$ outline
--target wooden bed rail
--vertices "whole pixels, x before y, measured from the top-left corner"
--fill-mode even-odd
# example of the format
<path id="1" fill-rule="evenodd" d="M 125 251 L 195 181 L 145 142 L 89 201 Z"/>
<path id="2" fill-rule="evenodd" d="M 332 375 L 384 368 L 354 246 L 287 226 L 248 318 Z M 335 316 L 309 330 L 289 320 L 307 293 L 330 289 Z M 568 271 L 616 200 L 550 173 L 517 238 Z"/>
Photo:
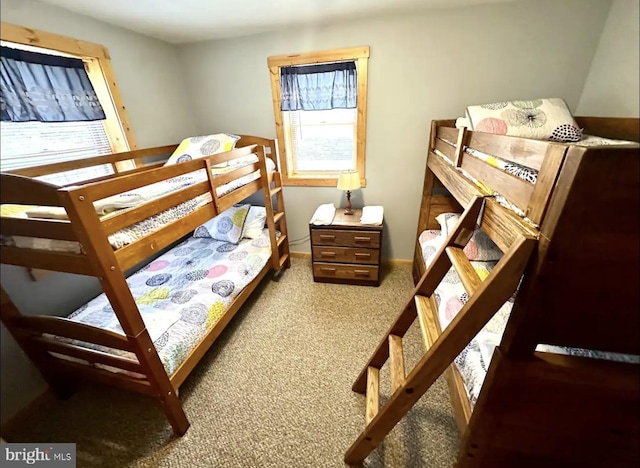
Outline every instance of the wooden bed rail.
<path id="1" fill-rule="evenodd" d="M 250 146 L 205 157 L 182 163 L 149 170 L 139 173 L 121 176 L 117 178 L 99 182 L 86 184 L 76 188 L 67 188 L 71 196 L 84 196 L 83 201 L 97 201 L 118 194 L 127 192 L 138 188 L 203 169 L 204 170 L 208 161 L 212 166 L 255 153 L 256 146 Z"/>
<path id="2" fill-rule="evenodd" d="M 133 352 L 133 349 L 126 336 L 115 333 L 111 331 L 72 321 L 65 318 L 49 316 L 29 316 L 19 315 L 9 319 L 8 323 L 19 329 L 29 333 L 46 334 L 83 341 L 117 349 Z"/>
<path id="3" fill-rule="evenodd" d="M 0 204 L 13 204 L 26 205 L 49 206 L 63 206 L 58 191 L 59 187 L 55 185 L 40 181 L 34 180 L 24 176 L 17 175 L 6 173 L 0 173 Z"/>
<path id="4" fill-rule="evenodd" d="M 64 172 L 78 169 L 92 167 L 107 164 L 111 164 L 115 173 L 119 172 L 114 163 L 130 160 L 136 161 L 136 165 L 140 165 L 142 158 L 147 157 L 163 155 L 169 155 L 176 149 L 178 145 L 169 145 L 111 154 L 107 155 L 44 165 L 11 171 L 12 174 L 30 177 L 36 177 Z"/>
<path id="5" fill-rule="evenodd" d="M 236 145 L 236 148 L 252 145 L 257 145 L 263 147 L 265 156 L 270 158 L 276 165 L 278 168 L 278 159 L 277 144 L 276 140 L 253 136 L 247 135 L 240 135 L 240 139 Z"/>
<path id="6" fill-rule="evenodd" d="M 455 166 L 460 168 L 485 185 L 489 189 L 487 193 L 497 192 L 522 211 L 534 224 L 541 225 L 560 168 L 564 161 L 567 146 L 558 143 L 482 133 L 470 131 L 465 128 L 458 129 L 450 127 L 436 125 L 433 129 L 435 133 L 430 151 L 436 150 L 443 155 Z M 470 154 L 473 150 L 538 170 L 538 177 L 535 184 L 508 173 Z"/>

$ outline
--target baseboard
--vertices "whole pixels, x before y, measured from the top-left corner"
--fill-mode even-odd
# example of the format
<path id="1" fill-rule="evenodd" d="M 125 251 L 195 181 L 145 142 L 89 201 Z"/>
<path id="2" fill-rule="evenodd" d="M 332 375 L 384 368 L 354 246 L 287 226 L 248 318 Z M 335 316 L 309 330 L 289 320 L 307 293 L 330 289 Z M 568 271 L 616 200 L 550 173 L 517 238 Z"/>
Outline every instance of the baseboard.
<path id="1" fill-rule="evenodd" d="M 41 394 L 36 397 L 29 403 L 6 421 L 0 425 L 0 433 L 5 440 L 8 434 L 11 434 L 12 430 L 20 421 L 37 412 L 41 409 L 41 407 L 55 399 L 54 395 L 50 388 L 47 387 Z M 8 439 L 11 439 L 10 435 Z"/>
<path id="2" fill-rule="evenodd" d="M 382 261 L 382 264 L 388 266 L 410 266 L 413 264 L 413 260 L 405 259 L 389 259 Z M 310 252 L 296 252 L 290 251 L 290 258 L 299 258 L 308 259 L 312 256 Z"/>

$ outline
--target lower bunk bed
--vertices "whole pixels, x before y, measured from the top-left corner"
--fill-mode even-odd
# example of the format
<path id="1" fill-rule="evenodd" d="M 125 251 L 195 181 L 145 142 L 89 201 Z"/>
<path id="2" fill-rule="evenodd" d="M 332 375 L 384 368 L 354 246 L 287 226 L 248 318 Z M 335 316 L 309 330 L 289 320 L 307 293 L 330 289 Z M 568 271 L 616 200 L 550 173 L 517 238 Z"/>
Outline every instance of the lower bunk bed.
<path id="1" fill-rule="evenodd" d="M 65 317 L 44 315 L 23 316 L 10 298 L 11 291 L 2 290 L 1 320 L 58 397 L 67 398 L 78 380 L 88 379 L 155 397 L 159 401 L 176 435 L 183 435 L 190 425 L 178 397 L 179 387 L 268 272 L 286 269 L 289 265 L 287 229 L 281 179 L 277 171 L 275 141 L 256 137 L 241 137 L 246 147 L 175 161 L 182 146 L 163 147 L 77 161 L 78 168 L 121 161 L 176 149 L 169 162 L 154 164 L 67 186 L 55 186 L 33 178 L 74 168 L 68 163 L 21 170 L 21 174 L 2 174 L 1 261 L 5 264 L 98 277 L 104 293 Z M 255 193 L 262 194 L 264 207 L 251 207 L 244 199 Z M 127 277 L 125 271 L 139 270 Z"/>

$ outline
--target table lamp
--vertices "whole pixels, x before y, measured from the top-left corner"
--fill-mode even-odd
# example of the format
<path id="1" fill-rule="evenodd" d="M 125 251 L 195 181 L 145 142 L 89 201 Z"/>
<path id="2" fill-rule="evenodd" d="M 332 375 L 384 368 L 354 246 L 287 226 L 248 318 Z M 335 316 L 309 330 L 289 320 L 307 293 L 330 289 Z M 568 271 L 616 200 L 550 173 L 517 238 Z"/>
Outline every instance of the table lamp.
<path id="1" fill-rule="evenodd" d="M 350 170 L 341 172 L 338 179 L 337 188 L 341 190 L 346 191 L 347 200 L 346 207 L 344 211 L 344 215 L 353 215 L 350 199 L 351 191 L 361 188 L 359 171 L 355 170 Z"/>

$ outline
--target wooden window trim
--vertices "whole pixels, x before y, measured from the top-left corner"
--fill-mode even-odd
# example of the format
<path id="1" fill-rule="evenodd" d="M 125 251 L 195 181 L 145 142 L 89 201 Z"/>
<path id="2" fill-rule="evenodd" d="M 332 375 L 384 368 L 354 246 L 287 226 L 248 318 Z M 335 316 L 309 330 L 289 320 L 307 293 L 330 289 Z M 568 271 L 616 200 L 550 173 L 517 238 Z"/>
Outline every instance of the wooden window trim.
<path id="1" fill-rule="evenodd" d="M 309 177 L 310 173 L 303 175 L 290 175 L 285 147 L 285 141 L 280 94 L 280 68 L 288 66 L 352 60 L 356 63 L 358 84 L 357 122 L 356 137 L 356 167 L 360 174 L 362 187 L 366 187 L 365 169 L 366 139 L 366 123 L 368 68 L 368 59 L 370 55 L 370 46 L 363 46 L 353 48 L 337 49 L 315 52 L 275 56 L 268 57 L 267 61 L 270 75 L 277 140 L 283 185 L 306 186 L 335 186 L 337 182 L 337 177 Z"/>
<path id="2" fill-rule="evenodd" d="M 85 62 L 87 73 L 100 102 L 111 102 L 112 106 L 103 106 L 106 118 L 104 122 L 105 129 L 113 154 L 138 149 L 131 127 L 121 94 L 117 86 L 109 55 L 107 48 L 101 45 L 47 32 L 24 27 L 6 22 L 0 22 L 0 40 L 8 42 L 41 48 L 64 53 L 79 57 Z M 50 271 L 29 268 L 28 272 L 32 280 L 37 281 L 49 276 Z M 142 159 L 134 161 L 123 161 L 116 164 L 116 170 L 125 170 L 142 165 Z"/>
<path id="3" fill-rule="evenodd" d="M 88 75 L 100 102 L 111 102 L 113 106 L 103 106 L 106 117 L 104 124 L 111 148 L 113 153 L 124 152 L 137 149 L 136 143 L 119 89 L 116 84 L 108 50 L 101 45 L 47 32 L 24 27 L 6 22 L 1 22 L 0 29 L 1 40 L 13 43 L 31 46 L 61 52 L 79 57 L 85 62 Z"/>

